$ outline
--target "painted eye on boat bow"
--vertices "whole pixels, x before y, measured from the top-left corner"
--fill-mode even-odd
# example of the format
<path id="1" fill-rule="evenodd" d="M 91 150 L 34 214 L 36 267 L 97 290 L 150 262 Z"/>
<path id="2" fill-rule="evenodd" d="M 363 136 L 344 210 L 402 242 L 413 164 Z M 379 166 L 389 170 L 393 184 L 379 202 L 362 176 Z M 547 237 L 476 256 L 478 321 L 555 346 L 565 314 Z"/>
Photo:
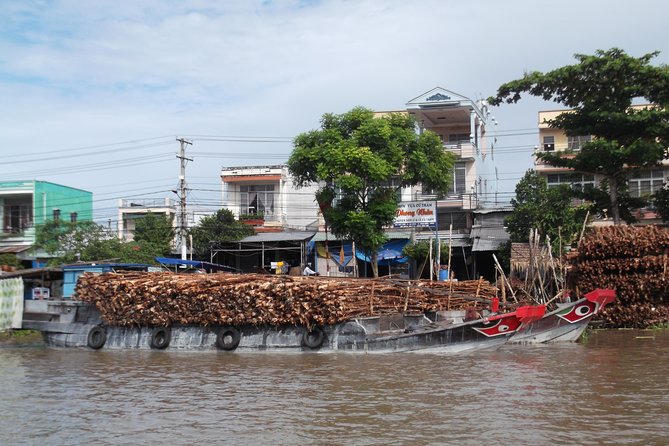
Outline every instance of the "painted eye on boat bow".
<path id="1" fill-rule="evenodd" d="M 561 318 L 571 323 L 575 323 L 593 315 L 598 305 L 594 302 L 589 301 L 585 301 L 569 309 L 565 310 L 565 312 L 557 315 Z"/>
<path id="2" fill-rule="evenodd" d="M 495 320 L 490 322 L 484 321 L 481 326 L 472 328 L 488 337 L 492 337 L 506 334 L 514 332 L 520 327 L 520 321 L 515 317 L 507 317 Z"/>

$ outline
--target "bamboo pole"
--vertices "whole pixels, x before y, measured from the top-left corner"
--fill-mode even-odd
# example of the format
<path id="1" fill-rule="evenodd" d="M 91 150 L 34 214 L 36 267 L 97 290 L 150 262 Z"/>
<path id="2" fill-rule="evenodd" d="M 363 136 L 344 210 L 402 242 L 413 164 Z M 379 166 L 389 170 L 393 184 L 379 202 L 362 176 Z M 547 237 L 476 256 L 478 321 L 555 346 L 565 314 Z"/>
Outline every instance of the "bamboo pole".
<path id="1" fill-rule="evenodd" d="M 374 282 L 372 282 L 369 304 L 369 311 L 370 315 L 373 315 L 373 303 L 375 288 L 376 283 Z"/>
<path id="2" fill-rule="evenodd" d="M 507 279 L 501 266 L 495 254 L 493 254 L 493 258 L 502 278 L 504 283 L 508 286 L 509 290 L 510 291 L 515 302 L 517 303 L 517 299 L 514 291 Z"/>
<path id="3" fill-rule="evenodd" d="M 422 263 L 416 279 L 421 279 L 424 268 L 429 259 L 429 256 L 426 256 L 426 257 Z"/>
<path id="4" fill-rule="evenodd" d="M 453 227 L 452 222 L 449 227 L 449 243 L 448 264 L 448 273 L 450 281 L 449 291 L 452 295 L 453 283 L 453 279 L 451 267 L 451 263 L 452 243 L 452 231 Z"/>
<path id="5" fill-rule="evenodd" d="M 432 237 L 430 237 L 429 242 L 429 250 L 430 270 L 430 276 L 429 278 L 431 282 L 433 279 L 434 268 L 433 265 L 433 256 L 432 251 L 433 247 L 432 242 L 433 241 Z"/>
<path id="6" fill-rule="evenodd" d="M 404 304 L 404 308 L 403 312 L 406 313 L 407 311 L 409 300 L 410 288 L 411 282 L 408 282 L 408 284 L 405 290 L 406 292 L 405 300 Z"/>
<path id="7" fill-rule="evenodd" d="M 582 239 L 583 239 L 585 230 L 589 216 L 589 209 L 586 213 L 586 216 L 583 223 L 579 238 L 577 246 L 580 246 Z"/>

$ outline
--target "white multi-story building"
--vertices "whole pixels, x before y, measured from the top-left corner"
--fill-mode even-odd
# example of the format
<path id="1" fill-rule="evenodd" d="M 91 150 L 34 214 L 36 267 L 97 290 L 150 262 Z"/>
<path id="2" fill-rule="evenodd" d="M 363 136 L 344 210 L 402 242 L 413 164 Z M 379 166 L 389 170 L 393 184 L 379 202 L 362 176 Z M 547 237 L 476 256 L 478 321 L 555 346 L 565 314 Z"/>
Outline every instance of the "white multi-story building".
<path id="1" fill-rule="evenodd" d="M 414 237 L 418 239 L 432 237 L 438 238 L 451 246 L 453 271 L 461 278 L 474 278 L 479 271 L 493 269 L 488 251 L 495 251 L 500 242 L 505 241 L 503 223 L 482 225 L 481 220 L 506 210 L 501 208 L 503 204 L 498 202 L 498 189 L 494 150 L 494 137 L 490 136 L 496 124 L 485 101 L 475 101 L 465 96 L 443 88 L 437 87 L 418 96 L 406 103 L 406 111 L 414 116 L 420 131 L 431 130 L 442 139 L 444 149 L 455 155 L 456 159 L 452 176 L 452 185 L 448 194 L 443 197 L 438 197 L 420 186 L 413 188 L 410 195 L 413 200 L 436 200 L 438 232 L 424 229 L 415 231 Z M 488 243 L 480 243 L 481 240 L 492 240 Z M 476 233 L 471 231 L 476 225 Z"/>
<path id="2" fill-rule="evenodd" d="M 263 220 L 262 229 L 256 228 L 260 231 L 274 229 L 283 230 L 300 230 L 317 229 L 319 224 L 319 209 L 315 199 L 316 185 L 300 188 L 296 187 L 290 176 L 286 165 L 230 167 L 223 168 L 221 174 L 223 207 L 230 210 L 238 219 L 259 218 Z"/>
<path id="3" fill-rule="evenodd" d="M 494 161 L 493 145 L 488 143 L 488 123 L 490 116 L 486 102 L 480 101 L 476 102 L 466 97 L 442 88 L 435 88 L 407 102 L 407 112 L 414 116 L 421 131 L 428 130 L 435 132 L 442 139 L 444 149 L 457 156 L 453 174 L 453 184 L 447 198 L 438 203 L 440 207 L 464 209 L 468 210 L 496 205 L 497 188 Z M 422 197 L 431 195 L 429 191 L 419 189 L 418 194 Z"/>
<path id="4" fill-rule="evenodd" d="M 137 220 L 145 217 L 148 213 L 152 213 L 153 215 L 167 218 L 172 227 L 176 228 L 177 223 L 176 219 L 177 209 L 177 205 L 175 201 L 168 198 L 159 198 L 155 199 L 120 199 L 118 207 L 118 239 L 126 241 L 132 241 L 134 237 L 135 224 Z"/>

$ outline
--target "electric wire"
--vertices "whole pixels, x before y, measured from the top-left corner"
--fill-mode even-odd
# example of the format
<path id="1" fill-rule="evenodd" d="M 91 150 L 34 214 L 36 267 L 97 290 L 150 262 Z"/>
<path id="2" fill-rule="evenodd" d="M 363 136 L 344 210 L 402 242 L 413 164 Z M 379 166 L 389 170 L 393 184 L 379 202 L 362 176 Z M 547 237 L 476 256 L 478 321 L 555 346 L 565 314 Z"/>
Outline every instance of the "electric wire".
<path id="1" fill-rule="evenodd" d="M 158 141 L 162 139 L 177 137 L 169 135 L 142 139 L 56 150 L 5 155 L 3 165 L 62 160 L 96 155 L 113 155 L 119 152 L 148 149 L 173 144 L 173 141 Z M 38 174 L 45 176 L 57 176 L 83 172 L 125 168 L 132 168 L 149 164 L 164 163 L 173 159 L 174 152 L 157 154 L 132 157 L 119 160 L 104 161 L 35 170 L 11 171 L 10 178 L 28 177 Z M 185 135 L 186 138 L 201 142 L 268 143 L 287 144 L 293 141 L 294 137 L 270 136 L 232 136 L 210 135 Z M 202 158 L 235 159 L 252 157 L 256 160 L 260 157 L 277 160 L 287 160 L 291 153 L 225 152 L 199 151 L 195 149 L 188 154 L 195 159 Z M 150 197 L 157 194 L 168 193 L 168 189 L 128 196 L 126 193 L 136 191 L 132 189 L 125 191 L 117 191 L 104 194 L 95 198 L 94 203 L 137 197 Z M 534 135 L 538 134 L 538 129 L 511 129 L 506 131 L 496 130 L 487 134 L 489 140 L 496 142 L 496 138 Z M 491 156 L 530 152 L 535 147 L 530 145 L 506 145 L 491 148 Z M 191 196 L 189 202 L 195 207 L 199 206 L 209 208 L 214 207 L 221 208 L 222 202 L 218 199 L 205 199 L 198 196 Z M 117 207 L 96 207 L 95 211 L 102 213 L 113 212 L 117 215 Z M 192 188 L 193 191 L 212 192 L 221 193 L 221 189 Z M 514 181 L 522 177 L 497 177 L 498 181 Z M 516 192 L 498 191 L 497 196 L 513 196 Z M 135 182 L 129 184 L 155 184 L 155 179 Z M 90 150 L 108 148 L 114 149 L 101 154 L 99 150 Z M 218 183 L 191 183 L 195 185 L 218 185 Z M 100 188 L 113 188 L 115 184 L 97 187 Z M 58 152 L 59 156 L 42 156 Z M 195 179 L 209 179 L 209 177 L 191 177 Z M 24 157 L 15 161 L 7 161 L 8 158 L 14 159 Z M 305 193 L 294 192 L 294 196 Z M 493 174 L 483 174 L 489 178 Z M 38 156 L 41 158 L 28 158 Z M 81 152 L 75 154 L 70 152 Z"/>

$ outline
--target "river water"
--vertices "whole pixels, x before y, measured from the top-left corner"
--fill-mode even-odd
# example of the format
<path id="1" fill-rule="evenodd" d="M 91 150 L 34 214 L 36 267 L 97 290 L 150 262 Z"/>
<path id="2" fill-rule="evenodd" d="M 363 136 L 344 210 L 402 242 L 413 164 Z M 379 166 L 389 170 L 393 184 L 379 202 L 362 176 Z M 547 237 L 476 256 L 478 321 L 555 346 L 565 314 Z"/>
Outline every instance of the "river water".
<path id="1" fill-rule="evenodd" d="M 417 353 L 366 354 L 258 353 L 56 350 L 37 345 L 0 345 L 0 443 L 8 445 L 131 445 L 142 444 L 191 445 L 199 444 L 274 445 L 488 445 L 616 444 L 669 445 L 669 330 L 661 331 L 605 331 L 591 333 L 585 343 L 561 345 L 505 346 L 497 351 L 452 356 Z"/>

